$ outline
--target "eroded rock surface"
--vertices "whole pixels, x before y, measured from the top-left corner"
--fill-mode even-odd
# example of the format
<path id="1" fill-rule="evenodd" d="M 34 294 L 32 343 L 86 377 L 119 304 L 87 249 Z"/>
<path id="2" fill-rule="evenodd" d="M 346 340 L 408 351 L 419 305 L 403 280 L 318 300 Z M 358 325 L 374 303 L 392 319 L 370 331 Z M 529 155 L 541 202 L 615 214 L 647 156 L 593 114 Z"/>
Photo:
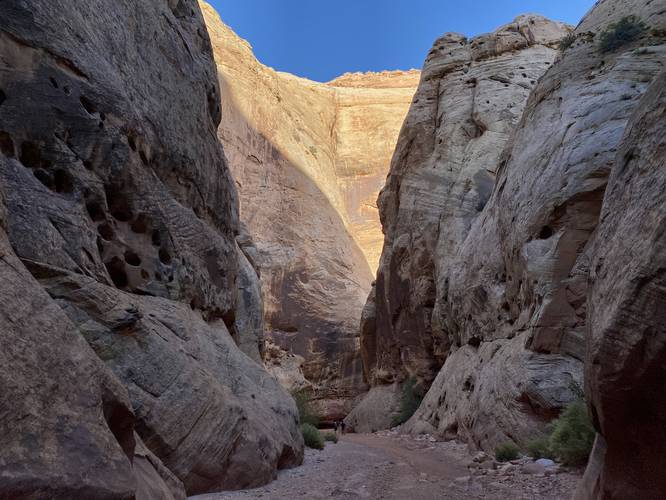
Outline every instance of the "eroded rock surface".
<path id="1" fill-rule="evenodd" d="M 662 72 L 651 84 L 630 119 L 616 153 L 604 199 L 599 226 L 594 236 L 588 295 L 589 308 L 587 322 L 588 350 L 585 373 L 588 398 L 599 432 L 590 464 L 577 498 L 661 498 L 666 490 L 666 478 L 654 472 L 665 467 L 666 437 L 663 432 L 666 415 L 666 401 L 661 390 L 666 376 L 666 233 L 666 199 L 666 72 Z M 666 61 L 666 46 L 648 48 L 659 52 Z"/>
<path id="2" fill-rule="evenodd" d="M 194 1 L 88 2 L 84 9 L 73 2 L 35 0 L 0 4 L 0 190 L 3 195 L 3 231 L 2 332 L 2 404 L 0 496 L 40 498 L 71 498 L 73 490 L 87 498 L 184 497 L 183 483 L 188 493 L 259 485 L 272 479 L 277 468 L 297 465 L 303 457 L 295 403 L 267 372 L 237 348 L 232 335 L 250 355 L 259 360 L 261 306 L 251 244 L 239 230 L 236 190 L 215 132 L 220 120 L 219 88 L 210 43 L 198 5 Z"/>
<path id="3" fill-rule="evenodd" d="M 453 348 L 413 423 L 414 429 L 424 424 L 465 435 L 477 445 L 490 451 L 498 442 L 512 440 L 523 446 L 567 403 L 578 396 L 588 319 L 588 285 L 592 236 L 597 227 L 609 173 L 628 119 L 655 75 L 664 67 L 664 41 L 647 29 L 643 38 L 612 53 L 601 53 L 595 34 L 626 14 L 626 7 L 635 12 L 651 27 L 663 23 L 663 13 L 651 2 L 609 2 L 600 2 L 576 29 L 574 43 L 566 49 L 533 90 L 521 121 L 502 158 L 492 197 L 453 258 L 437 276 L 438 295 L 433 318 L 436 330 L 446 334 Z M 468 379 L 460 378 L 463 365 L 468 371 Z M 653 46 L 646 51 L 636 49 L 642 45 Z"/>
<path id="4" fill-rule="evenodd" d="M 600 434 L 580 498 L 658 498 L 665 488 L 652 466 L 662 464 L 652 450 L 663 449 L 662 436 L 650 438 L 663 423 L 663 398 L 652 395 L 663 374 L 663 286 L 661 274 L 663 199 L 663 75 L 666 52 L 663 29 L 666 11 L 654 1 L 599 1 L 576 29 L 573 42 L 557 56 L 550 51 L 550 66 L 529 94 L 523 115 L 498 122 L 516 129 L 506 130 L 504 154 L 491 146 L 492 156 L 474 156 L 475 145 L 494 129 L 482 111 L 472 114 L 470 139 L 461 143 L 455 137 L 465 120 L 446 120 L 457 108 L 440 100 L 457 89 L 449 85 L 433 91 L 428 65 L 435 75 L 456 75 L 452 59 L 436 57 L 439 49 L 453 59 L 466 43 L 449 36 L 435 46 L 424 69 L 422 84 L 399 141 L 389 181 L 381 197 L 381 215 L 388 234 L 374 296 L 375 310 L 363 314 L 376 328 L 362 328 L 364 353 L 375 373 L 413 374 L 427 381 L 444 362 L 416 415 L 406 424 L 409 431 L 461 437 L 490 452 L 498 443 L 511 440 L 522 446 L 580 392 L 583 360 L 586 365 L 586 392 Z M 492 64 L 498 48 L 531 30 L 530 47 L 513 53 L 513 57 L 554 44 L 557 30 L 537 28 L 543 21 L 519 18 L 507 32 L 469 50 L 494 48 L 480 63 Z M 611 52 L 601 52 L 598 33 L 631 12 L 647 25 L 641 36 Z M 471 66 L 463 83 L 475 89 L 484 88 Z M 472 101 L 492 108 L 493 98 Z M 421 94 L 431 102 L 419 108 Z M 457 143 L 461 151 L 454 155 L 450 151 Z"/>
<path id="5" fill-rule="evenodd" d="M 344 420 L 349 430 L 354 432 L 365 433 L 375 432 L 379 429 L 387 429 L 393 426 L 395 417 L 400 412 L 401 404 L 401 397 L 402 393 L 399 384 L 395 383 L 390 385 L 378 385 L 370 389 Z"/>
<path id="6" fill-rule="evenodd" d="M 490 197 L 502 149 L 519 120 L 531 90 L 556 57 L 554 46 L 568 31 L 567 27 L 536 16 L 523 16 L 493 33 L 469 40 L 458 34 L 447 34 L 435 42 L 424 65 L 420 84 L 397 145 L 387 183 L 380 195 L 380 212 L 386 236 L 375 289 L 367 305 L 361 330 L 364 361 L 370 377 L 377 383 L 400 379 L 407 373 L 428 384 L 432 381 L 448 354 L 451 342 L 446 332 L 431 324 L 432 311 L 439 296 L 436 279 L 445 270 Z"/>
<path id="7" fill-rule="evenodd" d="M 353 398 L 366 389 L 359 350 L 358 325 L 381 247 L 382 237 L 375 199 L 384 182 L 397 136 L 418 81 L 418 71 L 359 74 L 347 74 L 325 85 L 266 68 L 256 60 L 248 43 L 233 33 L 210 6 L 202 3 L 218 66 L 224 118 L 218 131 L 240 194 L 241 217 L 251 233 L 257 248 L 256 263 L 261 275 L 267 334 L 276 345 L 304 359 L 302 371 L 314 389 L 313 403 L 327 420 L 340 419 L 351 409 Z"/>

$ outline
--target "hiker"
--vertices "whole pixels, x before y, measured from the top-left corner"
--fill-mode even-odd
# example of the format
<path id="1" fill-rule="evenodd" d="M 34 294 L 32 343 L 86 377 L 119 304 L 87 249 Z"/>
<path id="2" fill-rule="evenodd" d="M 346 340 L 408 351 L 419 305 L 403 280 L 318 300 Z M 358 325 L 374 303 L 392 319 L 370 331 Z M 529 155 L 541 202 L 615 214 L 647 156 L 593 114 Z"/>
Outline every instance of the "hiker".
<path id="1" fill-rule="evenodd" d="M 335 421 L 334 422 L 334 432 L 337 436 L 339 427 L 339 422 L 337 420 Z"/>
<path id="2" fill-rule="evenodd" d="M 343 419 L 342 421 L 341 419 L 340 424 L 341 434 L 344 434 L 345 432 L 345 427 L 346 425 Z"/>

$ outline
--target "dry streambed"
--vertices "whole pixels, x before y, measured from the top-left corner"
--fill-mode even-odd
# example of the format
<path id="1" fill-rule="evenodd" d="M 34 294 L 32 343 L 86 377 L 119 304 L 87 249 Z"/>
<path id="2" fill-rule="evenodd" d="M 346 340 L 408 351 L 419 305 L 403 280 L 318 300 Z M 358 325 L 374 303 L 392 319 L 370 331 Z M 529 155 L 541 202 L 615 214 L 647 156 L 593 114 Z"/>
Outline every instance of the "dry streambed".
<path id="1" fill-rule="evenodd" d="M 506 499 L 519 500 L 536 499 L 555 500 L 571 498 L 581 473 L 557 467 L 544 467 L 529 459 L 523 459 L 500 465 L 484 454 L 470 455 L 465 444 L 454 442 L 439 442 L 428 436 L 412 437 L 386 431 L 373 434 L 347 434 L 336 444 L 328 443 L 323 451 L 307 450 L 304 466 L 280 472 L 277 480 L 263 487 L 250 490 L 194 496 L 197 500 L 250 499 L 355 499 L 360 498 L 393 500 L 404 499 Z"/>

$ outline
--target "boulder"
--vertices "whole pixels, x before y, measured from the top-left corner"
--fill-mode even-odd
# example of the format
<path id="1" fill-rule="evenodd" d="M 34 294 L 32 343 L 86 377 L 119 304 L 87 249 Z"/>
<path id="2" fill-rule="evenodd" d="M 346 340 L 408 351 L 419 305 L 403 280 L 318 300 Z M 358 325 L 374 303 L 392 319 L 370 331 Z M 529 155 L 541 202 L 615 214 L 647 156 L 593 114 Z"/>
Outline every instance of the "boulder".
<path id="1" fill-rule="evenodd" d="M 372 387 L 368 392 L 346 417 L 344 421 L 348 429 L 353 432 L 368 433 L 390 428 L 395 417 L 400 412 L 401 398 L 401 392 L 399 384 L 384 385 Z"/>

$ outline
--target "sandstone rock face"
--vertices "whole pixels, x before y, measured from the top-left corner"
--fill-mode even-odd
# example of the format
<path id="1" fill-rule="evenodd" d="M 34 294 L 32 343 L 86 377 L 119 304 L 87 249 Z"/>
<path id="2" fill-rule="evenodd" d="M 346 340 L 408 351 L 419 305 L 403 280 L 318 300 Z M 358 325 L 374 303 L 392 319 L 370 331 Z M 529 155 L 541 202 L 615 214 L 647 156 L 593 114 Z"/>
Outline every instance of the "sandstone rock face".
<path id="1" fill-rule="evenodd" d="M 132 498 L 138 486 L 130 461 L 135 445 L 132 429 L 134 420 L 127 392 L 81 338 L 65 315 L 43 290 L 14 254 L 4 230 L 6 219 L 3 212 L 0 217 L 3 227 L 0 231 L 0 299 L 3 305 L 0 312 L 0 442 L 3 451 L 0 457 L 0 498 L 66 498 L 82 494 L 89 498 Z M 4 169 L 6 159 L 2 156 L 0 163 Z"/>
<path id="2" fill-rule="evenodd" d="M 666 173 L 663 168 L 666 157 L 666 72 L 662 72 L 652 83 L 632 115 L 616 153 L 604 199 L 600 220 L 593 242 L 587 324 L 588 348 L 585 370 L 587 393 L 599 433 L 592 459 L 577 498 L 661 498 L 666 490 L 666 478 L 655 472 L 666 467 L 664 424 L 666 401 L 662 389 L 666 374 L 666 237 L 664 233 L 666 213 Z M 665 59 L 666 46 L 648 48 Z"/>
<path id="3" fill-rule="evenodd" d="M 281 386 L 288 388 L 292 391 L 301 391 L 305 390 L 310 391 L 314 389 L 313 384 L 306 379 L 303 370 L 303 366 L 305 359 L 301 356 L 288 351 L 275 344 L 268 339 L 264 345 L 263 362 L 266 368 L 273 377 L 277 379 Z"/>
<path id="4" fill-rule="evenodd" d="M 553 45 L 569 31 L 566 27 L 537 16 L 523 16 L 493 33 L 469 40 L 458 34 L 447 34 L 435 42 L 425 63 L 419 87 L 399 138 L 388 179 L 379 199 L 381 217 L 386 237 L 373 298 L 369 299 L 365 314 L 375 325 L 361 324 L 364 362 L 371 378 L 378 383 L 377 373 L 392 380 L 401 378 L 404 373 L 414 375 L 427 384 L 433 380 L 449 351 L 450 341 L 447 335 L 431 325 L 432 312 L 438 297 L 436 278 L 445 269 L 490 197 L 502 148 L 519 120 L 531 89 L 557 56 Z"/>
<path id="5" fill-rule="evenodd" d="M 85 498 L 182 498 L 187 493 L 251 486 L 271 481 L 277 468 L 299 464 L 303 455 L 294 402 L 267 372 L 238 349 L 233 338 L 258 361 L 261 330 L 261 305 L 251 243 L 239 228 L 236 191 L 215 133 L 220 119 L 219 89 L 210 44 L 198 5 L 194 1 L 88 2 L 84 8 L 73 2 L 36 0 L 0 4 L 0 186 L 3 200 L 2 363 L 0 495 L 15 498 L 69 498 L 84 493 Z"/>
<path id="6" fill-rule="evenodd" d="M 590 239 L 598 223 L 608 174 L 628 118 L 650 82 L 663 66 L 663 48 L 657 47 L 647 55 L 634 50 L 642 43 L 654 44 L 650 36 L 615 53 L 601 54 L 593 35 L 626 14 L 626 4 L 621 2 L 600 2 L 577 28 L 575 42 L 542 78 L 529 99 L 524 116 L 503 156 L 492 197 L 445 271 L 437 276 L 438 298 L 432 320 L 448 337 L 455 352 L 451 353 L 414 422 L 426 422 L 441 430 L 454 429 L 487 450 L 508 439 L 524 444 L 577 393 L 570 388 L 581 383 L 580 362 L 584 357 L 587 316 L 587 285 L 590 266 Z M 634 1 L 628 8 L 654 27 L 656 6 Z M 454 390 L 452 380 L 461 373 L 458 367 L 476 364 L 476 377 Z M 459 359 L 475 353 L 470 361 Z"/>
<path id="7" fill-rule="evenodd" d="M 401 123 L 407 111 L 418 80 L 418 71 L 345 75 L 325 85 L 268 69 L 256 60 L 249 45 L 230 30 L 208 4 L 202 4 L 219 71 L 223 118 L 218 131 L 239 191 L 241 215 L 257 246 L 257 264 L 261 277 L 267 335 L 284 350 L 304 358 L 302 371 L 315 390 L 313 398 L 325 419 L 341 419 L 350 409 L 353 398 L 366 389 L 359 350 L 358 327 L 365 298 L 369 291 L 382 240 L 375 199 L 383 183 Z"/>
<path id="8" fill-rule="evenodd" d="M 377 368 L 397 366 L 428 379 L 428 361 L 445 361 L 416 415 L 406 424 L 409 431 L 464 436 L 470 443 L 490 451 L 500 442 L 512 440 L 523 446 L 575 396 L 582 381 L 582 360 L 586 363 L 588 398 L 601 434 L 583 493 L 601 498 L 643 498 L 641 487 L 650 499 L 664 487 L 625 452 L 628 448 L 645 457 L 641 464 L 661 463 L 645 435 L 641 439 L 626 430 L 635 407 L 645 409 L 635 423 L 650 436 L 663 414 L 663 400 L 651 394 L 663 364 L 660 268 L 661 236 L 659 231 L 663 209 L 659 193 L 664 175 L 655 165 L 663 163 L 663 100 L 663 80 L 654 78 L 663 70 L 666 52 L 662 30 L 666 13 L 652 1 L 599 1 L 575 30 L 575 40 L 539 80 L 504 151 L 489 170 L 496 175 L 485 200 L 473 175 L 462 176 L 462 183 L 444 180 L 442 189 L 465 193 L 452 208 L 440 200 L 437 239 L 414 247 L 414 236 L 400 231 L 388 239 L 394 267 L 377 280 L 375 323 L 382 335 L 391 324 L 381 318 L 401 317 L 402 309 L 382 309 L 401 301 L 415 319 L 393 330 L 401 343 L 417 343 L 397 352 L 383 347 L 381 336 L 369 340 L 378 347 L 374 354 Z M 612 52 L 600 52 L 597 33 L 629 12 L 636 14 L 649 26 L 641 38 Z M 392 212 L 382 212 L 383 220 L 398 227 L 404 205 L 413 206 L 412 198 L 399 198 L 399 207 L 389 185 L 383 196 Z M 415 137 L 416 150 L 396 151 L 398 166 L 430 150 Z M 414 187 L 411 168 L 395 179 L 402 195 Z M 478 216 L 464 211 L 466 198 L 478 206 Z M 384 288 L 397 269 L 397 286 Z M 403 282 L 412 287 L 406 294 L 399 288 Z M 626 467 L 633 479 L 627 481 L 621 467 Z M 634 112 L 634 125 L 624 132 Z M 410 356 L 418 348 L 427 355 Z M 653 88 L 638 104 L 653 80 Z M 446 134 L 443 144 L 455 142 Z M 623 230 L 633 220 L 632 231 Z"/>
<path id="9" fill-rule="evenodd" d="M 344 420 L 349 430 L 355 432 L 369 433 L 384 429 L 391 427 L 394 417 L 400 412 L 401 398 L 401 392 L 399 384 L 395 383 L 390 385 L 379 385 L 371 388 L 358 404 L 353 409 Z"/>

